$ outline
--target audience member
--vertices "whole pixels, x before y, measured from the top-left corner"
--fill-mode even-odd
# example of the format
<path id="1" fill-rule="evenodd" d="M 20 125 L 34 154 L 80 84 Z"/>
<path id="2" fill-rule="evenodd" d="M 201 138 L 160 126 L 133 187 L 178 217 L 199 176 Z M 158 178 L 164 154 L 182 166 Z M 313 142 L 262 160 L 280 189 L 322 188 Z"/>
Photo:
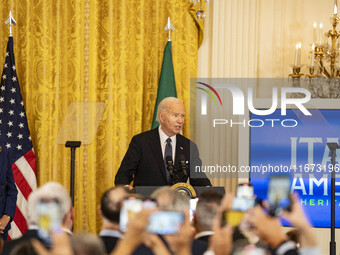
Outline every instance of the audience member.
<path id="1" fill-rule="evenodd" d="M 66 232 L 63 232 L 59 233 L 52 233 L 52 242 L 53 244 L 50 250 L 48 250 L 44 247 L 42 243 L 35 239 L 32 239 L 32 244 L 35 250 L 38 255 L 74 255 L 71 244 L 71 241 L 68 234 Z"/>
<path id="2" fill-rule="evenodd" d="M 228 226 L 229 225 L 223 226 L 221 226 L 221 217 L 217 217 L 214 221 L 213 226 L 214 235 L 209 239 L 209 250 L 204 254 L 215 255 L 227 255 L 231 254 L 233 246 L 232 239 L 233 231 L 232 227 Z"/>
<path id="3" fill-rule="evenodd" d="M 203 247 L 198 244 L 198 247 L 195 246 L 195 249 L 192 245 L 192 237 L 194 234 L 194 229 L 190 225 L 189 211 L 190 207 L 190 200 L 188 196 L 184 193 L 170 188 L 171 187 L 161 187 L 151 194 L 151 198 L 157 202 L 159 210 L 166 211 L 175 211 L 183 213 L 185 216 L 185 223 L 181 234 L 183 235 L 182 238 L 178 238 L 179 234 L 175 235 L 163 235 L 166 244 L 168 245 L 169 249 L 172 253 L 176 253 L 180 250 L 185 253 L 187 248 L 195 250 L 195 254 L 202 254 L 206 248 L 204 245 Z M 191 238 L 185 239 L 185 235 L 187 235 Z"/>
<path id="4" fill-rule="evenodd" d="M 195 228 L 196 232 L 195 239 L 203 241 L 208 244 L 208 240 L 210 236 L 214 234 L 213 229 L 213 222 L 217 216 L 223 196 L 220 194 L 212 190 L 208 190 L 201 193 L 198 200 L 195 213 L 194 212 L 193 224 Z"/>
<path id="5" fill-rule="evenodd" d="M 39 204 L 42 199 L 55 200 L 59 202 L 60 208 L 60 216 L 62 220 L 61 225 L 62 230 L 68 234 L 72 234 L 71 230 L 72 228 L 74 217 L 74 212 L 70 196 L 66 189 L 58 183 L 53 182 L 49 182 L 39 188 L 31 193 L 28 199 L 28 210 L 27 215 L 28 229 L 25 234 L 21 237 L 5 243 L 3 251 L 3 255 L 8 255 L 14 247 L 23 242 L 34 238 L 39 240 L 43 242 L 44 240 L 39 236 L 38 231 L 39 227 L 38 226 L 38 208 Z"/>
<path id="6" fill-rule="evenodd" d="M 119 231 L 119 217 L 123 199 L 129 196 L 123 187 L 110 188 L 103 195 L 99 210 L 103 220 L 102 230 L 99 239 L 92 234 L 82 233 L 71 236 L 65 232 L 70 233 L 73 220 L 73 210 L 68 192 L 58 183 L 48 183 L 38 189 L 31 194 L 28 200 L 29 211 L 28 215 L 29 229 L 23 237 L 5 244 L 4 254 L 19 255 L 33 254 L 44 255 L 55 255 L 59 254 L 72 255 L 100 255 L 108 253 L 112 255 L 149 254 L 163 255 L 178 254 L 184 255 L 195 254 L 212 254 L 216 255 L 247 254 L 251 252 L 268 252 L 273 255 L 293 255 L 297 254 L 308 255 L 321 254 L 310 224 L 296 196 L 291 196 L 292 204 L 291 211 L 284 211 L 281 216 L 291 222 L 299 234 L 294 243 L 283 230 L 279 217 L 271 217 L 262 206 L 258 205 L 248 211 L 244 219 L 244 226 L 248 227 L 248 231 L 254 232 L 266 245 L 259 247 L 253 244 L 249 244 L 242 235 L 242 242 L 246 245 L 239 245 L 235 238 L 235 234 L 238 230 L 227 225 L 222 225 L 222 212 L 231 209 L 232 197 L 226 195 L 222 200 L 221 195 L 212 191 L 206 191 L 202 193 L 198 202 L 194 219 L 194 225 L 196 229 L 196 240 L 193 241 L 194 231 L 189 220 L 189 199 L 187 195 L 167 187 L 158 188 L 151 196 L 157 201 L 158 209 L 143 209 L 136 216 L 129 220 L 124 239 Z M 51 200 L 60 202 L 63 230 L 52 234 L 52 245 L 48 251 L 38 232 L 38 213 L 37 208 L 41 200 Z M 149 218 L 156 210 L 181 212 L 185 217 L 185 221 L 176 234 L 168 235 L 158 235 L 147 232 Z M 108 248 L 110 242 L 117 245 Z M 201 241 L 199 233 L 205 238 Z M 107 243 L 106 249 L 102 240 Z M 297 248 L 296 243 L 302 245 Z"/>
<path id="7" fill-rule="evenodd" d="M 315 237 L 310 224 L 296 196 L 292 195 L 291 198 L 292 204 L 291 211 L 283 211 L 281 216 L 289 221 L 299 232 L 299 243 L 301 246 L 300 250 L 297 247 L 295 241 L 290 240 L 283 230 L 281 226 L 279 217 L 272 217 L 266 214 L 263 208 L 259 205 L 251 210 L 247 217 L 247 221 L 250 223 L 257 235 L 269 245 L 272 254 L 288 255 L 301 254 L 320 254 Z"/>
<path id="8" fill-rule="evenodd" d="M 13 248 L 13 249 L 10 254 L 11 255 L 37 255 L 37 254 L 32 244 L 31 240 L 27 240 L 27 241 L 22 242 Z"/>
<path id="9" fill-rule="evenodd" d="M 159 209 L 165 211 L 174 211 L 186 213 L 189 212 L 190 206 L 189 202 L 189 198 L 185 193 L 175 190 L 168 186 L 164 186 L 157 189 L 152 193 L 150 197 L 156 201 Z"/>
<path id="10" fill-rule="evenodd" d="M 291 195 L 292 207 L 291 211 L 284 211 L 281 216 L 286 219 L 294 226 L 295 226 L 299 234 L 299 246 L 300 244 L 299 254 L 306 255 L 314 255 L 321 254 L 321 251 L 319 249 L 316 238 L 310 223 L 300 203 L 299 203 L 297 194 Z"/>
<path id="11" fill-rule="evenodd" d="M 99 210 L 99 213 L 102 219 L 102 227 L 99 235 L 103 242 L 104 243 L 106 252 L 109 253 L 113 250 L 118 240 L 123 236 L 119 229 L 120 212 L 124 199 L 127 194 L 123 187 L 116 187 L 108 190 L 103 194 Z"/>
<path id="12" fill-rule="evenodd" d="M 204 253 L 208 248 L 208 242 L 210 237 L 214 234 L 213 229 L 213 222 L 216 218 L 220 207 L 221 201 L 223 197 L 222 195 L 212 190 L 206 190 L 200 194 L 196 207 L 193 220 L 193 225 L 195 229 L 196 234 L 193 241 L 192 249 L 192 253 L 196 255 L 200 255 Z"/>
<path id="13" fill-rule="evenodd" d="M 111 255 L 115 255 L 142 254 L 168 255 L 171 254 L 165 244 L 157 235 L 149 234 L 145 231 L 149 220 L 150 215 L 156 210 L 142 209 L 134 218 L 130 220 L 128 224 L 127 231 L 124 236 L 124 238 L 119 241 Z M 140 246 L 144 243 L 148 246 Z"/>
<path id="14" fill-rule="evenodd" d="M 71 244 L 74 255 L 102 255 L 107 254 L 103 243 L 101 239 L 97 238 L 98 237 L 92 234 L 88 233 L 81 232 L 83 233 L 77 233 L 71 237 Z"/>
<path id="15" fill-rule="evenodd" d="M 291 240 L 295 242 L 297 247 L 299 248 L 300 246 L 300 235 L 299 230 L 295 229 L 291 229 L 293 230 L 288 231 L 286 234 L 290 241 Z"/>
<path id="16" fill-rule="evenodd" d="M 247 216 L 247 220 L 251 225 L 256 235 L 262 240 L 266 242 L 269 246 L 272 255 L 273 254 L 292 255 L 297 254 L 297 248 L 295 242 L 288 240 L 287 236 L 284 232 L 281 226 L 280 219 L 279 217 L 273 217 L 267 214 L 261 206 L 257 205 L 249 211 Z"/>

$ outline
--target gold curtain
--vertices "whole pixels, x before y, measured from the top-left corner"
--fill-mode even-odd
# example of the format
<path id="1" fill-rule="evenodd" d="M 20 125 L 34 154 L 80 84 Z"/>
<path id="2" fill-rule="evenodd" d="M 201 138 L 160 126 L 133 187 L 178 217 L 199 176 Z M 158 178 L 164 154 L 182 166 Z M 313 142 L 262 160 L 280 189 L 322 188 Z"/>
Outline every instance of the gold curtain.
<path id="1" fill-rule="evenodd" d="M 189 123 L 190 77 L 195 77 L 197 70 L 197 51 L 203 37 L 202 25 L 195 18 L 195 11 L 188 0 L 85 0 L 81 1 L 61 0 L 0 0 L 1 6 L 0 21 L 6 21 L 10 10 L 18 24 L 13 28 L 14 48 L 16 59 L 16 67 L 37 160 L 38 182 L 39 186 L 49 181 L 58 181 L 69 189 L 70 181 L 70 150 L 62 144 L 57 144 L 56 138 L 69 105 L 73 102 L 104 102 L 106 107 L 93 142 L 89 144 L 83 144 L 76 150 L 75 201 L 75 230 L 85 230 L 98 233 L 100 222 L 96 209 L 103 191 L 114 185 L 114 177 L 131 139 L 134 134 L 150 129 L 164 49 L 168 34 L 164 30 L 169 15 L 175 28 L 172 34 L 173 48 L 173 59 L 178 97 L 184 101 Z M 0 31 L 0 63 L 4 63 L 5 50 L 9 28 L 2 23 Z M 184 127 L 184 135 L 189 135 L 189 124 Z"/>

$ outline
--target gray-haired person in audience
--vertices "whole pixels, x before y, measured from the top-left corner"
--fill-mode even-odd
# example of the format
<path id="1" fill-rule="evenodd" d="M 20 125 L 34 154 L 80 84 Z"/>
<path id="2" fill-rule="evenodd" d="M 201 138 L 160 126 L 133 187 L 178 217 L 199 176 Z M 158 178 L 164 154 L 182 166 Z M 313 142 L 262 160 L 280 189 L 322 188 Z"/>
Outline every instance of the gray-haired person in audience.
<path id="1" fill-rule="evenodd" d="M 71 235 L 72 228 L 74 219 L 74 211 L 69 193 L 61 184 L 54 182 L 48 182 L 31 193 L 28 199 L 28 209 L 27 214 L 28 230 L 24 233 L 22 237 L 13 240 L 6 243 L 3 250 L 4 255 L 10 254 L 11 250 L 16 246 L 21 243 L 33 239 L 37 239 L 43 242 L 44 241 L 41 237 L 38 232 L 39 228 L 39 208 L 41 201 L 56 201 L 58 205 L 61 223 L 61 230 Z"/>
<path id="2" fill-rule="evenodd" d="M 110 253 L 106 253 L 104 245 L 101 239 L 98 238 L 93 234 L 88 233 L 84 232 L 79 232 L 81 233 L 77 233 L 71 237 L 71 244 L 74 255 L 101 255 L 108 254 Z"/>

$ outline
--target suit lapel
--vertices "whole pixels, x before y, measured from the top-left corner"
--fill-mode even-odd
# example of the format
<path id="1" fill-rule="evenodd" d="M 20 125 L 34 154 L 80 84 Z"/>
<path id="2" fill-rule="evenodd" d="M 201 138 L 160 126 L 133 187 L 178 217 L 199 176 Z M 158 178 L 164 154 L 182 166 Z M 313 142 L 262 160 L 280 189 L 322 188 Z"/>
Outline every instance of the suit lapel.
<path id="1" fill-rule="evenodd" d="M 154 129 L 153 130 L 152 135 L 152 139 L 150 139 L 150 146 L 155 159 L 157 162 L 159 166 L 164 179 L 167 182 L 166 172 L 165 165 L 162 153 L 162 149 L 161 147 L 159 134 L 158 127 Z"/>

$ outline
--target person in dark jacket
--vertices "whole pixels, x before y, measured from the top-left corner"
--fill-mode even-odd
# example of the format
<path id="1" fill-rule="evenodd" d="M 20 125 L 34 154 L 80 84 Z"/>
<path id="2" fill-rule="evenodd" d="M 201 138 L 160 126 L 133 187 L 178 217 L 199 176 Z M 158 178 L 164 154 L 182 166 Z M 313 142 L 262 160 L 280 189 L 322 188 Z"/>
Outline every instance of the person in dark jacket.
<path id="1" fill-rule="evenodd" d="M 8 232 L 10 228 L 10 224 L 14 217 L 15 212 L 16 208 L 17 194 L 17 189 L 14 180 L 13 174 L 12 167 L 10 163 L 8 155 L 8 151 L 0 143 L 0 234 L 4 240 L 7 240 Z"/>
<path id="2" fill-rule="evenodd" d="M 178 182 L 182 182 L 186 183 L 188 178 L 192 186 L 211 186 L 211 182 L 203 172 L 195 172 L 196 166 L 202 166 L 202 162 L 199 156 L 197 145 L 187 138 L 180 134 L 184 123 L 185 111 L 183 102 L 177 98 L 171 97 L 167 97 L 159 103 L 157 114 L 157 119 L 160 123 L 160 127 L 135 135 L 132 139 L 128 149 L 122 161 L 115 178 L 115 185 L 125 185 L 132 189 L 131 182 L 134 181 L 133 186 L 161 186 L 172 185 Z M 167 167 L 168 157 L 173 162 L 174 174 Z"/>

